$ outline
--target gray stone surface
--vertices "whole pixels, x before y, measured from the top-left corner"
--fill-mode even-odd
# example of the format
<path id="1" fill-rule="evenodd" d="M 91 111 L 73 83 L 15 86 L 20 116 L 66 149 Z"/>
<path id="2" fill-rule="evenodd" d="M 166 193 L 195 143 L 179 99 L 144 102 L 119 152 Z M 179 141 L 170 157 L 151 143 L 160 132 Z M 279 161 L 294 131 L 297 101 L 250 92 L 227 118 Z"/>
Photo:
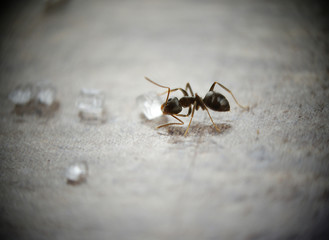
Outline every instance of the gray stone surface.
<path id="1" fill-rule="evenodd" d="M 325 239 L 327 234 L 329 187 L 328 174 L 329 160 L 328 110 L 329 82 L 327 9 L 321 4 L 297 1 L 103 1 L 71 0 L 48 5 L 43 1 L 31 1 L 9 6 L 2 15 L 1 27 L 0 110 L 0 236 L 9 239 L 311 239 Z M 190 81 L 194 91 L 203 96 L 215 80 L 230 88 L 241 103 L 251 107 L 251 111 L 242 111 L 227 93 L 218 88 L 231 102 L 231 111 L 227 113 L 211 112 L 213 119 L 223 130 L 217 134 L 206 112 L 196 111 L 188 136 L 182 137 L 189 118 L 184 119 L 186 125 L 155 130 L 157 125 L 174 120 L 169 118 L 146 120 L 136 108 L 136 97 L 147 92 L 163 90 L 144 80 L 145 75 L 161 84 L 173 87 L 183 87 Z M 56 87 L 59 109 L 52 114 L 43 115 L 39 112 L 21 116 L 11 113 L 14 107 L 7 96 L 19 84 L 36 84 L 41 81 L 49 81 Z M 94 88 L 103 90 L 106 94 L 107 121 L 102 124 L 88 124 L 79 120 L 76 102 L 81 88 Z M 70 164 L 77 161 L 88 162 L 89 172 L 87 182 L 75 186 L 66 184 L 65 171 Z"/>

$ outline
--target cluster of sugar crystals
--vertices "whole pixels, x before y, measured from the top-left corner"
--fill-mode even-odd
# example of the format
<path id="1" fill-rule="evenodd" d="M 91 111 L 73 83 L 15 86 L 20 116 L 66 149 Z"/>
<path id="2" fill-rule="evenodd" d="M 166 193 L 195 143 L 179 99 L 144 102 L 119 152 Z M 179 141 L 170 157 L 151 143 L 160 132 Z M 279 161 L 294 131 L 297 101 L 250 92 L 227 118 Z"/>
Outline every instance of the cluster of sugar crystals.
<path id="1" fill-rule="evenodd" d="M 16 106 L 23 107 L 38 104 L 47 107 L 51 106 L 56 101 L 56 89 L 51 84 L 45 83 L 39 83 L 35 85 L 21 85 L 16 88 L 9 94 L 9 98 Z M 101 90 L 84 88 L 80 91 L 77 103 L 77 107 L 79 111 L 79 115 L 82 120 L 99 120 L 103 121 L 104 119 L 105 107 L 104 109 L 105 101 L 105 95 Z M 154 119 L 162 115 L 161 106 L 161 98 L 154 91 L 140 95 L 135 99 L 140 110 L 148 120 Z M 78 162 L 69 166 L 66 170 L 66 179 L 68 184 L 79 184 L 87 180 L 86 179 L 88 174 L 88 168 L 86 162 Z"/>
<path id="2" fill-rule="evenodd" d="M 17 86 L 9 95 L 9 98 L 14 104 L 19 105 L 23 105 L 27 104 L 32 101 L 49 106 L 53 104 L 55 100 L 56 96 L 56 89 L 49 83 L 45 82 L 41 82 L 34 85 L 30 84 L 22 85 Z"/>

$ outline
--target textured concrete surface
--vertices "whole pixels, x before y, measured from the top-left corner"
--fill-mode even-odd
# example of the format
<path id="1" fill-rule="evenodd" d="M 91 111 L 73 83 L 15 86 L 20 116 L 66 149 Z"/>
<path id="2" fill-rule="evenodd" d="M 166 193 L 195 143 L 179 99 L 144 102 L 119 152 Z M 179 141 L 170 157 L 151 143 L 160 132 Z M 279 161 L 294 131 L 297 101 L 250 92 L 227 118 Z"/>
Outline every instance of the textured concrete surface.
<path id="1" fill-rule="evenodd" d="M 328 203 L 329 199 L 328 163 L 329 159 L 328 111 L 329 83 L 327 8 L 319 3 L 298 1 L 103 1 L 72 0 L 48 5 L 43 1 L 30 1 L 13 4 L 5 9 L 1 15 L 0 121 L 0 234 L 2 239 L 261 239 L 325 239 L 329 234 L 325 227 L 329 219 Z M 155 126 L 172 120 L 164 117 L 150 122 L 142 117 L 135 103 L 136 97 L 148 91 L 163 91 L 143 79 L 145 75 L 162 84 L 172 87 L 183 87 L 190 81 L 194 91 L 203 96 L 214 81 L 219 81 L 232 90 L 240 102 L 251 107 L 249 112 L 240 110 L 229 95 L 218 88 L 231 102 L 231 111 L 227 113 L 211 112 L 214 120 L 223 130 L 220 134 L 216 132 L 205 112 L 197 111 L 186 139 L 182 136 L 187 125 L 155 130 Z M 53 117 L 40 117 L 36 115 L 18 116 L 12 113 L 13 106 L 8 99 L 8 93 L 21 83 L 36 83 L 44 80 L 51 81 L 56 88 L 60 107 Z M 101 88 L 106 94 L 107 121 L 103 124 L 91 125 L 80 122 L 75 103 L 81 87 Z M 66 184 L 65 171 L 69 164 L 78 160 L 87 161 L 90 172 L 87 182 L 76 186 Z"/>

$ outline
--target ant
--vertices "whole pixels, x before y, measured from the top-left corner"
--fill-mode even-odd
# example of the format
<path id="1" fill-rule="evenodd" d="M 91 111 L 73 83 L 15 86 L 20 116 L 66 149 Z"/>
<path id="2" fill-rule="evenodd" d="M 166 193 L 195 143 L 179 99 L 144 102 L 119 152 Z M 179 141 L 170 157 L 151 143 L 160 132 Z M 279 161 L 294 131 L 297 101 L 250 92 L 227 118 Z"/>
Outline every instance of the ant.
<path id="1" fill-rule="evenodd" d="M 191 87 L 189 83 L 186 84 L 185 90 L 181 88 L 170 89 L 170 88 L 159 84 L 146 77 L 145 78 L 146 80 L 162 88 L 166 88 L 168 90 L 162 94 L 167 93 L 166 101 L 161 106 L 161 110 L 164 115 L 169 115 L 179 121 L 179 123 L 169 123 L 156 127 L 160 128 L 172 125 L 182 125 L 185 123 L 177 117 L 186 117 L 191 116 L 188 126 L 184 134 L 185 138 L 187 134 L 194 115 L 194 112 L 200 108 L 203 110 L 206 110 L 215 128 L 218 132 L 222 132 L 221 131 L 214 122 L 209 112 L 208 108 L 212 110 L 221 112 L 230 111 L 230 106 L 228 100 L 221 94 L 213 90 L 216 84 L 217 84 L 229 93 L 230 93 L 237 105 L 245 110 L 249 110 L 249 107 L 245 107 L 239 104 L 231 91 L 220 83 L 218 82 L 214 82 L 206 95 L 203 99 L 196 93 L 194 94 Z M 185 95 L 179 99 L 177 97 L 169 98 L 170 93 L 179 90 Z M 188 114 L 179 114 L 183 109 L 188 107 Z M 191 95 L 190 97 L 187 91 L 189 91 Z"/>

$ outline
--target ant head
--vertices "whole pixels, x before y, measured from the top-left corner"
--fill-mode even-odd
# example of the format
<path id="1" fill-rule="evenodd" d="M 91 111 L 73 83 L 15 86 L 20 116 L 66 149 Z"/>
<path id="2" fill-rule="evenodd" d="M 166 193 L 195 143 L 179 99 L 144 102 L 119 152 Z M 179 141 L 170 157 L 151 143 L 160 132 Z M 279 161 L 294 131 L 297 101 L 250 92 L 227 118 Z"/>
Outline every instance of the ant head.
<path id="1" fill-rule="evenodd" d="M 177 114 L 181 112 L 182 110 L 182 106 L 181 106 L 177 97 L 173 97 L 175 98 L 169 98 L 168 101 L 161 105 L 161 109 L 164 115 L 165 114 Z"/>

